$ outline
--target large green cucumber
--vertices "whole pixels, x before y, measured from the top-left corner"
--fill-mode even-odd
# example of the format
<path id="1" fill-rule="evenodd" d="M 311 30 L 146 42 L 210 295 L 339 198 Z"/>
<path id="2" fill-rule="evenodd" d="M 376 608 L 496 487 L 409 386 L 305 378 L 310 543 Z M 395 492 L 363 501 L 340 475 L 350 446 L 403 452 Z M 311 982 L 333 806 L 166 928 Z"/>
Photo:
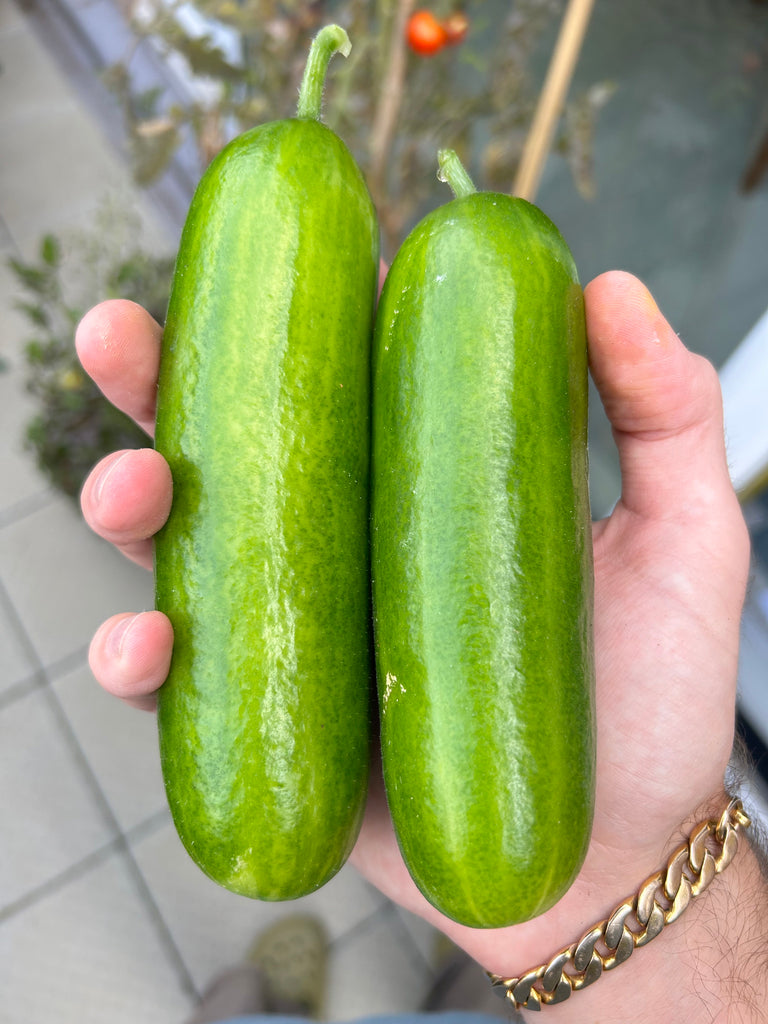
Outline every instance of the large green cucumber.
<path id="1" fill-rule="evenodd" d="M 217 882 L 240 894 L 270 900 L 295 898 L 320 887 L 343 865 L 359 830 L 367 787 L 371 703 L 370 570 L 369 562 L 370 352 L 378 267 L 378 226 L 361 173 L 343 142 L 316 118 L 327 63 L 347 35 L 333 26 L 319 33 L 309 57 L 297 118 L 264 124 L 235 139 L 212 163 L 196 191 L 181 240 L 162 347 L 156 444 L 171 466 L 174 490 L 171 516 L 156 542 L 156 603 L 173 621 L 174 645 L 170 674 L 159 695 L 160 748 L 167 795 L 179 836 L 196 863 Z"/>
<path id="2" fill-rule="evenodd" d="M 442 154 L 457 197 L 427 216 L 403 243 L 388 274 L 378 308 L 374 345 L 372 571 L 383 763 L 388 800 L 404 860 L 421 891 L 442 913 L 469 926 L 497 927 L 529 919 L 552 905 L 570 885 L 584 858 L 591 830 L 594 782 L 594 746 L 591 529 L 587 477 L 587 368 L 583 299 L 571 254 L 552 222 L 533 205 L 506 195 L 475 192 L 453 154 Z"/>

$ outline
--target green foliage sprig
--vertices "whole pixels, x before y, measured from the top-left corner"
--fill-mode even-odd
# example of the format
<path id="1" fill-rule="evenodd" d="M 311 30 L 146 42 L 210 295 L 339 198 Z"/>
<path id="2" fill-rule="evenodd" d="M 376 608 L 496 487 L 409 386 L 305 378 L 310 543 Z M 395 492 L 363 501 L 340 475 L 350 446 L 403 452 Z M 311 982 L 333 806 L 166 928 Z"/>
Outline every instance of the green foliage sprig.
<path id="1" fill-rule="evenodd" d="M 86 237 L 75 240 L 67 257 L 61 238 L 49 233 L 41 239 L 35 259 L 29 261 L 13 258 L 8 261 L 24 297 L 15 304 L 28 320 L 33 331 L 24 346 L 25 385 L 39 407 L 26 429 L 25 441 L 41 471 L 55 487 L 71 497 L 78 496 L 86 476 L 95 463 L 111 450 L 147 446 L 148 436 L 125 415 L 108 402 L 80 366 L 74 346 L 74 330 L 85 311 L 98 300 L 117 296 L 141 302 L 162 322 L 165 312 L 173 262 L 168 256 L 152 257 L 135 245 L 111 254 L 105 242 Z M 74 270 L 80 285 L 78 301 L 69 302 L 66 275 Z"/>
<path id="2" fill-rule="evenodd" d="M 163 174 L 182 140 L 192 135 L 200 157 L 200 173 L 229 138 L 253 125 L 293 110 L 309 39 L 322 24 L 333 21 L 344 26 L 353 42 L 349 58 L 336 64 L 327 89 L 324 118 L 344 138 L 367 177 L 381 221 L 385 255 L 391 258 L 399 240 L 427 205 L 439 202 L 443 194 L 435 175 L 435 152 L 443 145 L 456 149 L 484 188 L 510 191 L 537 97 L 537 81 L 530 64 L 545 33 L 555 31 L 564 8 L 564 0 L 516 0 L 505 12 L 482 3 L 431 0 L 428 6 L 440 17 L 460 9 L 469 17 L 469 31 L 462 43 L 425 59 L 406 47 L 403 27 L 415 0 L 281 0 L 195 0 L 194 9 L 203 19 L 194 32 L 180 15 L 191 6 L 179 0 L 150 4 L 124 0 L 136 41 L 121 61 L 108 70 L 108 79 L 124 110 L 136 180 L 145 186 Z M 140 46 L 153 46 L 181 61 L 207 88 L 186 103 L 170 102 L 159 91 L 137 94 L 132 87 L 131 61 Z M 230 34 L 227 54 L 214 33 L 213 26 Z M 584 171 L 587 162 L 581 157 L 578 187 L 590 190 Z M 581 123 L 593 108 L 582 96 L 579 101 Z M 560 145 L 568 151 L 567 124 Z"/>

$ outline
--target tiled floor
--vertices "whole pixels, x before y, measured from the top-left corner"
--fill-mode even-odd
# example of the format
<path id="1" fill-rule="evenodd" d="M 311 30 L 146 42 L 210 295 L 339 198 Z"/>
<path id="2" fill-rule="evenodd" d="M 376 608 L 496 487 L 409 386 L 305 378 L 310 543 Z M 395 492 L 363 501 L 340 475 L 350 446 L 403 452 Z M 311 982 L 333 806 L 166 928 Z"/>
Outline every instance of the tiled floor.
<path id="1" fill-rule="evenodd" d="M 151 577 L 125 561 L 87 530 L 75 505 L 49 489 L 21 448 L 20 436 L 31 411 L 19 355 L 30 328 L 13 306 L 18 294 L 6 257 L 32 258 L 43 231 L 65 232 L 85 225 L 107 192 L 142 210 L 148 244 L 169 247 L 148 208 L 134 195 L 124 167 L 11 0 L 0 0 L 0 309 L 2 353 L 10 368 L 0 375 L 1 491 L 0 496 L 0 1024 L 181 1024 L 209 979 L 220 969 L 237 962 L 263 925 L 288 910 L 285 906 L 255 904 L 226 893 L 203 877 L 181 848 L 167 814 L 159 770 L 154 717 L 123 706 L 98 688 L 87 667 L 87 644 L 97 624 L 109 613 L 151 605 Z M 347 868 L 333 882 L 303 903 L 324 919 L 334 942 L 328 1016 L 335 1018 L 416 1007 L 431 978 L 431 929 L 397 910 Z"/>

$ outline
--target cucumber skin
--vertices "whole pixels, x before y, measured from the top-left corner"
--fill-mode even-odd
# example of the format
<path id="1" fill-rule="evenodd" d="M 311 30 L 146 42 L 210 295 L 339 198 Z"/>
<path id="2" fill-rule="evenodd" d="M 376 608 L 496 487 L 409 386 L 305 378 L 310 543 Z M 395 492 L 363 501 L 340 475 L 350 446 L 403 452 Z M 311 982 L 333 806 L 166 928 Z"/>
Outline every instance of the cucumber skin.
<path id="1" fill-rule="evenodd" d="M 477 193 L 448 202 L 417 225 L 394 259 L 380 299 L 374 341 L 372 552 L 374 620 L 384 776 L 392 818 L 406 864 L 424 896 L 445 915 L 471 927 L 500 927 L 532 918 L 554 904 L 570 886 L 586 854 L 593 816 L 595 755 L 592 552 L 587 459 L 587 365 L 582 294 L 571 255 L 553 224 L 534 205 L 501 194 Z"/>
<path id="2" fill-rule="evenodd" d="M 319 121 L 294 119 L 264 124 L 231 142 L 208 169 L 194 197 L 182 236 L 164 335 L 159 386 L 156 445 L 170 463 L 175 489 L 170 519 L 156 539 L 156 606 L 170 616 L 175 636 L 171 672 L 159 695 L 158 722 L 165 787 L 177 830 L 190 855 L 207 874 L 231 891 L 266 900 L 294 899 L 323 885 L 344 863 L 359 831 L 367 788 L 372 685 L 369 563 L 370 350 L 378 271 L 378 223 L 362 176 L 342 141 Z"/>

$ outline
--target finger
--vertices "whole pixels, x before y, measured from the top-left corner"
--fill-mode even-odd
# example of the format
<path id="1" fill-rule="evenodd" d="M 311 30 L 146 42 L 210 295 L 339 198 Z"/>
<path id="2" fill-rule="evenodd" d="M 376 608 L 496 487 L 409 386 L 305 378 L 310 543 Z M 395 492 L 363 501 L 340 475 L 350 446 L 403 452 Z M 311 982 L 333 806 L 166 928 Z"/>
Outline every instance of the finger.
<path id="1" fill-rule="evenodd" d="M 162 329 L 146 310 L 135 303 L 125 300 L 110 300 L 97 305 L 85 315 L 76 329 L 75 342 L 79 358 L 84 368 L 112 404 L 130 416 L 151 436 L 154 430 L 156 391 Z"/>
<path id="2" fill-rule="evenodd" d="M 169 670 L 173 640 L 172 627 L 167 617 L 158 611 L 149 611 L 136 614 L 125 613 L 112 616 L 97 631 L 90 645 L 89 662 L 95 678 L 111 694 L 138 708 L 150 710 L 156 706 L 156 692 L 165 680 Z"/>
<path id="3" fill-rule="evenodd" d="M 172 495 L 172 483 L 170 470 L 164 458 L 152 448 L 114 452 L 102 459 L 88 477 L 83 487 L 80 500 L 84 517 L 91 528 L 99 535 L 116 546 L 130 559 L 147 568 L 153 567 L 152 538 L 167 520 L 170 511 Z"/>
<path id="4" fill-rule="evenodd" d="M 680 510 L 711 505 L 713 495 L 733 497 L 725 454 L 721 400 L 717 375 L 709 361 L 687 350 L 662 315 L 647 289 L 636 278 L 621 272 L 610 272 L 595 279 L 585 290 L 591 372 L 613 429 L 619 453 L 622 483 L 621 501 L 625 508 L 647 518 L 666 517 Z"/>

